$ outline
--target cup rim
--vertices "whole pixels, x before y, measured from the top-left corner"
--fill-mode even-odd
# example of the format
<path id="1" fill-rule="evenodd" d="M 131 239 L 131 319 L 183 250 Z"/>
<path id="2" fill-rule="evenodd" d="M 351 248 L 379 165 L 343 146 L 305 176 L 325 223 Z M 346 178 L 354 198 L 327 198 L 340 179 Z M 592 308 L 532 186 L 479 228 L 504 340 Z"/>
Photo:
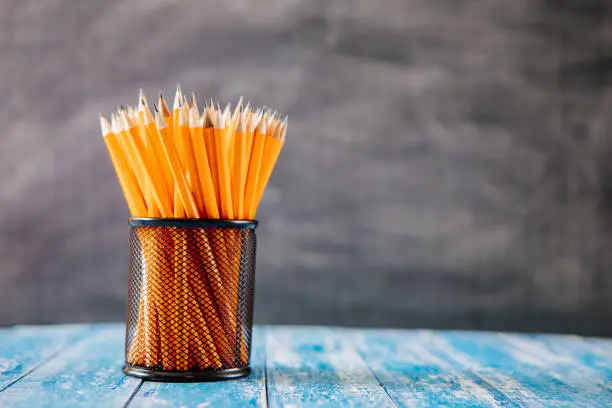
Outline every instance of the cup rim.
<path id="1" fill-rule="evenodd" d="M 258 224 L 258 220 L 238 220 L 216 219 L 184 218 L 159 218 L 131 217 L 128 222 L 131 227 L 171 227 L 194 228 L 221 228 L 244 229 L 255 229 Z"/>

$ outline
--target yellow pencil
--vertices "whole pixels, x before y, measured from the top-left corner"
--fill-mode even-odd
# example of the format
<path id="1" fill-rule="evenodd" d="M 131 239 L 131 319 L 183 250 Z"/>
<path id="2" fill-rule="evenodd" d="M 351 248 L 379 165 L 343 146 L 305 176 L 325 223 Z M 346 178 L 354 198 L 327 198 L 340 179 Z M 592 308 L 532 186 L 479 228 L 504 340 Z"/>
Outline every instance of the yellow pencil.
<path id="1" fill-rule="evenodd" d="M 287 119 L 285 119 L 281 124 L 277 125 L 273 134 L 267 134 L 265 142 L 262 157 L 261 165 L 256 190 L 255 207 L 250 217 L 255 219 L 256 212 L 277 161 L 281 151 L 285 142 L 286 135 Z"/>
<path id="2" fill-rule="evenodd" d="M 252 109 L 250 103 L 243 105 L 241 97 L 236 105 L 228 104 L 221 108 L 211 100 L 206 102 L 201 116 L 195 94 L 188 100 L 178 85 L 173 108 L 169 109 L 161 91 L 153 115 L 141 88 L 137 109 L 129 105 L 119 107 L 109 120 L 100 115 L 100 123 L 104 142 L 132 217 L 208 219 L 254 219 L 286 139 L 287 121 L 269 109 Z M 248 236 L 245 231 L 234 228 L 205 227 L 158 227 L 136 228 L 142 272 L 136 317 L 131 322 L 126 353 L 127 362 L 132 366 L 181 372 L 242 367 L 248 363 L 249 353 L 247 318 L 241 311 L 244 306 L 242 279 Z"/>
<path id="3" fill-rule="evenodd" d="M 262 118 L 256 128 L 254 134 L 254 138 L 249 165 L 245 190 L 245 207 L 247 214 L 247 218 L 253 219 L 256 207 L 256 189 L 258 182 L 266 132 L 266 119 Z"/>
<path id="4" fill-rule="evenodd" d="M 191 218 L 199 218 L 200 214 L 195 203 L 195 201 L 187 183 L 182 165 L 181 164 L 175 144 L 169 139 L 167 134 L 168 130 L 162 116 L 156 111 L 155 118 L 157 126 L 157 130 L 159 133 L 158 137 L 161 141 L 165 157 L 167 161 L 175 182 L 175 188 L 178 190 L 179 203 L 185 203 L 185 209 L 187 212 L 187 216 Z"/>
<path id="5" fill-rule="evenodd" d="M 172 138 L 177 154 L 181 170 L 183 172 L 185 167 L 184 152 L 183 139 L 179 122 L 182 102 L 182 93 L 179 85 L 177 85 L 173 109 L 172 120 Z M 184 202 L 181 202 L 180 193 L 177 185 L 175 182 L 174 209 L 174 217 L 180 218 L 185 216 L 185 210 L 183 206 Z"/>
<path id="6" fill-rule="evenodd" d="M 214 135 L 216 155 L 219 189 L 221 205 L 221 214 L 224 219 L 234 219 L 232 198 L 231 181 L 231 177 L 228 152 L 230 141 L 227 134 L 227 109 L 222 113 L 217 115 L 214 130 Z"/>
<path id="7" fill-rule="evenodd" d="M 146 205 L 143 198 L 142 192 L 139 187 L 133 172 L 129 167 L 125 152 L 120 145 L 116 134 L 112 132 L 110 123 L 104 116 L 100 115 L 101 127 L 104 141 L 106 145 L 122 189 L 131 214 L 134 217 L 146 215 L 147 213 Z"/>

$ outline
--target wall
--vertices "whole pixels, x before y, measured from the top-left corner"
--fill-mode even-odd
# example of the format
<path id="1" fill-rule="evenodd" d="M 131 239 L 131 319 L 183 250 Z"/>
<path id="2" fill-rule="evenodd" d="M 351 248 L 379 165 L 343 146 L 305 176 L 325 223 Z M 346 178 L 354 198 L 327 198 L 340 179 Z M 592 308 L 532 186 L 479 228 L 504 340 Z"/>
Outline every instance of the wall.
<path id="1" fill-rule="evenodd" d="M 289 139 L 260 209 L 256 320 L 260 323 L 330 324 L 573 332 L 612 335 L 611 212 L 610 120 L 612 68 L 610 10 L 603 1 L 514 0 L 505 2 L 456 0 L 316 1 L 240 1 L 130 1 L 4 0 L 0 5 L 0 124 L 0 324 L 123 320 L 125 313 L 128 214 L 100 135 L 97 116 L 120 103 L 135 102 L 139 86 L 152 98 L 160 87 L 171 93 L 177 81 L 200 96 L 235 101 L 241 94 L 255 103 L 275 107 L 289 115 Z"/>

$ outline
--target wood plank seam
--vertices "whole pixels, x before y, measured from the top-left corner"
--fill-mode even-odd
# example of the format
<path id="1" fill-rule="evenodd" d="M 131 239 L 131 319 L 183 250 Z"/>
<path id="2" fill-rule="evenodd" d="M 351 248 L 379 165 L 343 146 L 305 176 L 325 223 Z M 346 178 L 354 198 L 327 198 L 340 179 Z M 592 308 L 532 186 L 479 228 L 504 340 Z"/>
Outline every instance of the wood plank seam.
<path id="1" fill-rule="evenodd" d="M 399 408 L 400 406 L 399 402 L 394 398 L 392 396 L 387 389 L 370 365 L 368 363 L 362 352 L 357 345 L 351 342 L 351 346 L 355 349 L 354 350 L 360 357 L 369 371 L 376 380 L 381 387 L 385 392 L 390 400 L 392 401 L 395 406 Z"/>
<path id="2" fill-rule="evenodd" d="M 491 384 L 467 369 L 467 365 L 461 362 L 455 363 L 453 359 L 448 358 L 448 352 L 433 344 L 427 330 L 407 331 L 408 337 L 397 336 L 398 332 L 393 330 L 387 331 L 382 330 L 374 335 L 368 336 L 367 330 L 362 337 L 356 336 L 355 341 L 361 356 L 372 371 L 377 373 L 383 388 L 402 406 L 410 406 L 421 399 L 425 394 L 426 398 L 434 397 L 435 402 L 427 399 L 429 406 L 447 405 L 457 391 L 449 387 L 447 391 L 436 389 L 434 385 L 458 385 L 465 394 L 461 400 L 464 405 L 460 405 L 454 400 L 450 406 L 473 406 L 469 403 L 480 403 L 484 395 L 479 390 L 486 392 L 490 399 L 487 406 L 517 406 L 517 404 Z M 396 363 L 386 364 L 392 361 L 397 352 L 399 358 Z M 403 344 L 410 348 L 409 352 L 399 346 Z M 396 382 L 395 373 L 400 372 Z M 431 365 L 435 370 L 428 370 Z"/>
<path id="3" fill-rule="evenodd" d="M 381 385 L 379 380 L 373 375 L 370 368 L 356 350 L 348 335 L 352 332 L 343 328 L 282 326 L 272 329 L 267 339 L 267 367 L 267 373 L 269 377 L 269 407 L 294 405 L 298 402 L 306 406 L 318 404 L 318 406 L 351 406 L 398 407 L 397 403 Z"/>
<path id="4" fill-rule="evenodd" d="M 465 372 L 471 376 L 474 380 L 480 381 L 490 388 L 494 392 L 501 396 L 509 403 L 518 408 L 525 406 L 523 404 L 517 401 L 495 386 L 487 380 L 483 376 L 460 360 L 456 358 L 456 356 L 448 353 L 442 352 L 448 359 L 461 366 L 465 369 Z M 471 362 L 472 367 L 480 365 L 468 354 L 460 350 L 456 350 L 456 353 L 461 355 L 464 360 Z M 437 343 L 436 338 L 439 342 L 439 336 L 430 332 L 429 333 L 430 339 L 433 345 Z"/>
<path id="5" fill-rule="evenodd" d="M 127 407 L 134 408 L 157 406 L 179 407 L 204 406 L 214 407 L 219 406 L 256 407 L 264 407 L 268 406 L 265 390 L 265 350 L 263 346 L 265 339 L 265 333 L 261 326 L 255 326 L 253 333 L 253 343 L 252 347 L 253 353 L 251 361 L 252 372 L 249 377 L 228 381 L 206 382 L 187 384 L 181 384 L 147 381 L 142 381 L 140 389 L 134 393 Z M 127 394 L 121 405 L 128 399 Z"/>
<path id="6" fill-rule="evenodd" d="M 581 347 L 588 352 L 593 352 L 588 348 L 589 343 L 581 338 L 576 338 L 577 342 L 572 346 L 563 343 L 559 345 L 564 353 L 572 357 L 572 364 L 576 370 L 582 374 L 587 381 L 596 387 L 608 392 L 612 393 L 612 389 L 608 383 L 603 384 L 597 381 L 594 381 L 593 376 L 597 375 L 598 371 L 578 360 L 574 354 Z M 518 337 L 515 334 L 501 333 L 497 335 L 508 343 L 520 349 L 535 359 L 539 358 L 538 353 L 533 350 L 525 349 L 525 339 Z M 531 346 L 541 347 L 548 349 L 547 343 L 541 343 L 545 340 L 541 337 L 536 339 L 530 339 Z M 565 381 L 564 376 L 556 373 L 555 370 L 551 370 L 550 375 L 560 381 Z"/>
<path id="7" fill-rule="evenodd" d="M 519 408 L 523 407 L 523 404 L 521 404 L 516 401 L 501 390 L 492 384 L 488 381 L 481 375 L 469 368 L 465 367 L 466 371 L 464 372 L 467 374 L 474 380 L 476 384 L 481 383 L 486 387 L 490 389 L 494 394 L 497 393 L 501 397 L 506 400 L 508 405 L 504 406 L 511 406 Z M 454 361 L 458 363 L 455 359 Z"/>
<path id="8" fill-rule="evenodd" d="M 268 374 L 267 372 L 268 368 L 267 349 L 267 345 L 268 339 L 267 337 L 269 333 L 268 326 L 262 326 L 263 338 L 263 360 L 264 364 L 263 373 L 264 379 L 265 401 L 265 408 L 269 408 L 269 401 L 268 380 Z"/>
<path id="9" fill-rule="evenodd" d="M 81 335 L 77 336 L 74 340 L 59 348 L 56 352 L 52 354 L 46 359 L 35 365 L 29 370 L 24 373 L 0 389 L 0 393 L 6 390 L 17 383 L 25 378 L 57 357 L 61 354 L 80 342 L 90 331 L 84 331 Z"/>
<path id="10" fill-rule="evenodd" d="M 91 326 L 84 332 L 73 333 L 69 342 L 64 342 L 67 346 L 40 365 L 21 380 L 0 394 L 0 406 L 17 406 L 15 407 L 81 405 L 122 407 L 142 381 L 122 375 L 121 368 L 123 361 L 123 347 L 125 336 L 125 326 L 116 324 Z M 41 334 L 47 330 L 41 329 Z"/>
<path id="11" fill-rule="evenodd" d="M 127 408 L 141 388 L 144 382 L 144 380 L 141 380 L 140 382 L 131 394 L 130 396 L 124 405 L 123 408 Z"/>

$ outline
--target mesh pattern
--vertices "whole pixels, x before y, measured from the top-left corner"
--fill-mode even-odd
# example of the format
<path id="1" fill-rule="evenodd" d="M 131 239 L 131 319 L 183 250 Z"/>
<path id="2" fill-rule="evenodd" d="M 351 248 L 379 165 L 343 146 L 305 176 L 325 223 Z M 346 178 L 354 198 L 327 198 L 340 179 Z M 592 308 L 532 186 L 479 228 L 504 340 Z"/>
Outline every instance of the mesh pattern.
<path id="1" fill-rule="evenodd" d="M 129 366 L 161 371 L 188 372 L 215 371 L 247 367 L 249 363 L 252 325 L 256 238 L 254 229 L 206 227 L 187 227 L 160 225 L 138 226 L 130 225 L 130 257 L 128 307 L 126 341 L 126 360 Z"/>

